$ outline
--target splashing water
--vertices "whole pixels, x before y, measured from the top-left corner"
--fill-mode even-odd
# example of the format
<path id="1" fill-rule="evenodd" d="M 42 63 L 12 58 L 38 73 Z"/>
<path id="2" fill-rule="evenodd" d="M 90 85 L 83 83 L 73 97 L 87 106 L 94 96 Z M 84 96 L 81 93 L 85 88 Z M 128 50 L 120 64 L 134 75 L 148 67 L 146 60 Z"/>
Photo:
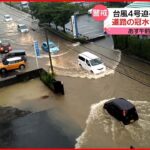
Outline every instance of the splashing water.
<path id="1" fill-rule="evenodd" d="M 104 72 L 101 73 L 97 75 L 90 73 L 88 71 L 75 67 L 77 68 L 70 68 L 67 70 L 68 69 L 63 69 L 61 70 L 60 68 L 58 69 L 55 68 L 56 73 L 59 75 L 74 77 L 86 78 L 91 79 L 96 79 L 104 77 L 111 74 L 114 74 L 115 71 L 110 69 L 108 69 Z"/>
<path id="2" fill-rule="evenodd" d="M 99 147 L 125 147 L 129 148 L 132 144 L 135 147 L 150 147 L 150 142 L 149 144 L 150 138 L 150 109 L 150 102 L 144 101 L 134 101 L 128 100 L 136 106 L 137 111 L 139 115 L 139 120 L 129 125 L 124 125 L 111 116 L 105 111 L 103 110 L 103 106 L 106 101 L 109 101 L 107 100 L 103 100 L 98 103 L 91 106 L 91 110 L 88 118 L 86 122 L 86 127 L 83 133 L 77 138 L 77 142 L 75 146 L 77 148 L 90 147 L 94 148 Z"/>

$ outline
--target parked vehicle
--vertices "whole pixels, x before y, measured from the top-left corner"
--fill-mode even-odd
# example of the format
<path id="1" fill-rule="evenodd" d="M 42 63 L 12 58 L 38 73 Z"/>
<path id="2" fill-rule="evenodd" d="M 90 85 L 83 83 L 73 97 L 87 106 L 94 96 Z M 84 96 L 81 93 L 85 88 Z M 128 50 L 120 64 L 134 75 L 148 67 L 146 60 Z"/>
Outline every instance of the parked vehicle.
<path id="1" fill-rule="evenodd" d="M 0 41 L 0 53 L 7 53 L 12 50 L 10 43 L 6 41 Z"/>
<path id="2" fill-rule="evenodd" d="M 6 59 L 6 60 L 1 62 L 0 65 L 0 72 L 2 73 L 6 73 L 7 71 L 19 69 L 22 70 L 24 69 L 26 64 L 24 60 L 23 61 L 21 57 L 14 57 L 12 58 Z"/>
<path id="3" fill-rule="evenodd" d="M 49 44 L 49 48 L 51 53 L 53 53 L 53 54 L 58 52 L 59 51 L 59 47 L 57 46 L 56 45 L 54 42 L 50 41 L 48 42 Z M 42 49 L 47 52 L 48 52 L 48 47 L 47 42 L 43 42 L 42 45 Z"/>
<path id="4" fill-rule="evenodd" d="M 89 15 L 93 14 L 92 13 L 92 9 L 89 9 L 88 12 Z"/>
<path id="5" fill-rule="evenodd" d="M 8 22 L 13 20 L 11 16 L 7 14 L 5 15 L 4 16 L 4 21 Z"/>
<path id="6" fill-rule="evenodd" d="M 22 1 L 20 4 L 21 7 L 24 8 L 29 8 L 29 2 L 25 1 Z"/>
<path id="7" fill-rule="evenodd" d="M 99 57 L 89 52 L 83 52 L 84 53 L 80 53 L 78 56 L 78 64 L 86 70 L 87 70 L 92 73 L 97 74 L 98 74 L 105 71 L 106 69 L 106 67 L 102 61 Z"/>
<path id="8" fill-rule="evenodd" d="M 27 60 L 26 51 L 24 50 L 13 50 L 8 53 L 4 55 L 2 60 L 5 61 L 6 59 L 15 57 L 20 56 L 25 62 Z"/>
<path id="9" fill-rule="evenodd" d="M 20 33 L 25 33 L 29 32 L 29 31 L 28 27 L 24 24 L 18 24 L 17 27 L 18 31 L 22 32 Z"/>
<path id="10" fill-rule="evenodd" d="M 130 102 L 123 98 L 116 98 L 118 99 L 114 99 L 109 101 L 105 103 L 103 108 L 107 110 L 108 113 L 118 120 L 123 122 L 124 125 L 127 125 L 139 119 L 135 106 Z"/>

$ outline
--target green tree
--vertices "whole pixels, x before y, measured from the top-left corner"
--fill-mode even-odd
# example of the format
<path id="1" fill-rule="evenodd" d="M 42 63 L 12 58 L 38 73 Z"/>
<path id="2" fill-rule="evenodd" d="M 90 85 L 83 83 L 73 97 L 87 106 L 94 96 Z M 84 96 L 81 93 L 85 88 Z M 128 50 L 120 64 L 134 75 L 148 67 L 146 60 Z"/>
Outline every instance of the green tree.
<path id="1" fill-rule="evenodd" d="M 129 36 L 128 41 L 128 46 L 127 51 L 129 54 L 133 54 L 137 56 L 140 56 L 141 47 L 141 43 L 142 39 L 139 39 L 138 36 Z"/>
<path id="2" fill-rule="evenodd" d="M 68 3 L 31 3 L 30 7 L 31 9 L 32 15 L 39 19 L 40 21 L 40 23 L 49 23 L 53 22 L 56 26 L 56 29 L 58 25 L 59 26 L 63 27 L 63 31 L 65 32 L 65 24 L 68 23 L 71 17 L 74 13 L 75 12 L 80 9 L 79 8 L 79 7 L 75 5 Z"/>
<path id="3" fill-rule="evenodd" d="M 61 5 L 58 5 L 56 8 L 56 9 L 58 13 L 52 17 L 55 17 L 53 19 L 54 23 L 58 26 L 58 25 L 62 27 L 63 27 L 63 31 L 65 32 L 65 23 L 66 25 L 69 21 L 71 17 L 74 13 L 76 11 L 75 6 L 76 5 L 72 5 L 67 3 L 61 3 Z"/>
<path id="4" fill-rule="evenodd" d="M 124 35 L 113 35 L 112 38 L 113 36 L 114 48 L 116 49 L 120 49 L 126 51 L 126 50 L 128 47 L 128 36 Z"/>
<path id="5" fill-rule="evenodd" d="M 53 20 L 53 16 L 51 12 L 51 9 L 49 9 L 49 3 L 31 3 L 30 6 L 31 11 L 33 16 L 39 19 L 40 21 L 40 23 L 51 23 Z"/>

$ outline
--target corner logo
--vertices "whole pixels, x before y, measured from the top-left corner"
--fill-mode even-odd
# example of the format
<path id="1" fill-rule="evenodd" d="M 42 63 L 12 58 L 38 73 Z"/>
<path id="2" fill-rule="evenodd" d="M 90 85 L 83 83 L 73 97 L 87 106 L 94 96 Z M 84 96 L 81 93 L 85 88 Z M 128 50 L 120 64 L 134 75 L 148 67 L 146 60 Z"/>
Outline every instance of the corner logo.
<path id="1" fill-rule="evenodd" d="M 104 21 L 108 16 L 108 10 L 106 6 L 102 5 L 96 5 L 92 10 L 92 16 L 95 21 Z"/>

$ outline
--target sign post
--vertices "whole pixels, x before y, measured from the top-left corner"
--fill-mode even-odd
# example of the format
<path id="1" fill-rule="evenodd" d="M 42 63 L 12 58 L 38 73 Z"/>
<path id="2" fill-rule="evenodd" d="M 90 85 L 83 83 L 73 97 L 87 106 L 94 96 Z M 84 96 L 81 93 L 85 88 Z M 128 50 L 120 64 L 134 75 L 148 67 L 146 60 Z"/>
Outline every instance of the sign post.
<path id="1" fill-rule="evenodd" d="M 38 41 L 34 41 L 34 49 L 35 53 L 36 61 L 37 68 L 39 68 L 38 59 L 39 56 L 40 58 L 40 49 L 38 43 Z"/>
<path id="2" fill-rule="evenodd" d="M 73 34 L 74 38 L 77 38 L 78 36 L 78 30 L 77 21 L 77 17 L 78 16 L 74 15 L 72 16 L 71 17 L 71 22 Z"/>

